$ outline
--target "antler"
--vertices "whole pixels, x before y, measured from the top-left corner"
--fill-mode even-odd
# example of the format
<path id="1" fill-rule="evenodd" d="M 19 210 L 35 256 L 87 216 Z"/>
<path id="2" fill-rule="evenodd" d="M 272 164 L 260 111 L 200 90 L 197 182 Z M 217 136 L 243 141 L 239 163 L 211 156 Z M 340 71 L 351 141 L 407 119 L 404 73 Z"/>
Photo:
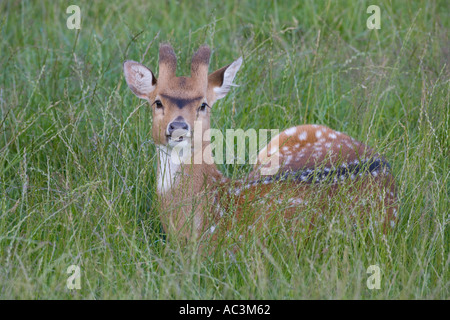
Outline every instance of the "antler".
<path id="1" fill-rule="evenodd" d="M 205 81 L 207 80 L 209 64 L 211 52 L 210 48 L 206 45 L 202 45 L 198 50 L 193 56 L 191 64 L 191 77 L 200 79 Z"/>
<path id="2" fill-rule="evenodd" d="M 172 47 L 170 44 L 161 44 L 159 52 L 159 70 L 158 81 L 163 82 L 171 78 L 176 76 L 176 72 L 177 60 L 176 56 Z"/>

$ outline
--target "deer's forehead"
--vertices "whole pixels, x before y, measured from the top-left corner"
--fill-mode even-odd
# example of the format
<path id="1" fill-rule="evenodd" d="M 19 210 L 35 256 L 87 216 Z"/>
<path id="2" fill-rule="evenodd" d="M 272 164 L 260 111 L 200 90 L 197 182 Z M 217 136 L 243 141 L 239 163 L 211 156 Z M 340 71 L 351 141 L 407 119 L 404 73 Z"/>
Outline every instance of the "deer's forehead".
<path id="1" fill-rule="evenodd" d="M 194 79 L 185 77 L 178 77 L 172 79 L 163 87 L 159 89 L 157 94 L 164 102 L 169 103 L 176 106 L 181 109 L 189 105 L 201 103 L 205 96 L 205 93 L 198 86 Z"/>
<path id="2" fill-rule="evenodd" d="M 194 92 L 200 92 L 204 89 L 201 83 L 194 78 L 186 77 L 174 77 L 161 84 L 159 91 L 165 93 L 170 93 L 173 95 L 184 96 L 192 94 Z"/>

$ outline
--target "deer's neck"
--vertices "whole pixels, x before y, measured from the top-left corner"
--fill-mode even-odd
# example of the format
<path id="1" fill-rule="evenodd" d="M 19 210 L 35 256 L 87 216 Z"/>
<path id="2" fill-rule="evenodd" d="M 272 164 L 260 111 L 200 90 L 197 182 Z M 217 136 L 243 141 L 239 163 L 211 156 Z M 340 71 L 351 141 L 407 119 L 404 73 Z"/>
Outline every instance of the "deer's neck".
<path id="1" fill-rule="evenodd" d="M 176 186 L 176 178 L 179 174 L 180 170 L 180 164 L 175 163 L 171 158 L 171 149 L 166 146 L 157 146 L 158 161 L 157 174 L 157 190 L 159 194 L 163 194 L 171 189 Z"/>
<path id="2" fill-rule="evenodd" d="M 204 162 L 196 163 L 196 159 L 200 158 L 193 152 L 190 154 L 182 154 L 176 152 L 171 148 L 167 146 L 157 146 L 158 159 L 157 178 L 157 190 L 160 195 L 165 195 L 173 192 L 180 187 L 189 188 L 190 193 L 194 193 L 199 192 L 203 187 L 215 185 L 219 182 L 226 182 L 228 179 L 223 176 L 214 163 L 209 164 Z M 204 153 L 206 146 L 203 146 L 202 150 L 197 151 Z"/>

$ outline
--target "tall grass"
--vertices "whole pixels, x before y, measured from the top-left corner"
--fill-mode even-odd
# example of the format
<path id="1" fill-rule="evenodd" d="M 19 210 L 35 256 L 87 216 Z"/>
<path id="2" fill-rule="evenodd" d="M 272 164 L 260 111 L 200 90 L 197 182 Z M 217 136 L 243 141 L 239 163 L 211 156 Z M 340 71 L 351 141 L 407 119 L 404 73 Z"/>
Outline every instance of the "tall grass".
<path id="1" fill-rule="evenodd" d="M 344 299 L 449 299 L 449 143 L 449 54 L 449 1 L 381 1 L 381 30 L 368 30 L 366 25 L 368 1 L 132 1 L 77 1 L 83 14 L 80 31 L 66 29 L 66 1 L 1 1 L 0 7 L 0 297 L 27 299 L 67 298 L 84 299 L 138 298 L 239 299 L 301 299 L 305 298 Z M 342 131 L 378 149 L 391 163 L 399 189 L 400 221 L 395 230 L 384 235 L 368 230 L 350 230 L 342 220 L 342 212 L 303 239 L 293 239 L 282 229 L 267 233 L 264 246 L 258 237 L 245 241 L 233 256 L 221 250 L 210 256 L 197 256 L 194 249 L 167 242 L 160 226 L 155 193 L 156 150 L 151 140 L 151 113 L 149 107 L 130 93 L 122 76 L 122 62 L 126 59 L 141 61 L 157 73 L 157 50 L 161 41 L 171 41 L 179 58 L 178 74 L 188 74 L 191 55 L 204 42 L 213 48 L 211 71 L 243 56 L 244 64 L 228 97 L 214 106 L 211 126 L 223 130 L 230 128 L 287 128 L 296 124 L 317 123 Z M 80 265 L 82 290 L 69 290 L 66 286 L 68 266 Z M 379 265 L 381 272 L 381 289 L 367 289 L 368 266 Z M 251 166 L 221 165 L 220 170 L 227 176 L 243 176 Z"/>

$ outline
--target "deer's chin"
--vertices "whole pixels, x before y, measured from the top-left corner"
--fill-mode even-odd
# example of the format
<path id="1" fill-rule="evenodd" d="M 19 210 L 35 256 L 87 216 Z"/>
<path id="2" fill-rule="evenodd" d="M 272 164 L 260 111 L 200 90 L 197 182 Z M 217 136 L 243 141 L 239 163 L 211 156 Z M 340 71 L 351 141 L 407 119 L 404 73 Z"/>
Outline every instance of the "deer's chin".
<path id="1" fill-rule="evenodd" d="M 191 144 L 191 140 L 190 137 L 182 136 L 176 138 L 168 137 L 167 142 L 168 147 L 173 148 L 177 146 L 183 147 Z"/>
<path id="2" fill-rule="evenodd" d="M 176 135 L 166 135 L 167 146 L 172 147 L 172 148 L 178 145 L 186 145 L 191 143 L 191 139 L 192 135 L 191 132 L 188 131 L 184 132 L 184 133 Z"/>

